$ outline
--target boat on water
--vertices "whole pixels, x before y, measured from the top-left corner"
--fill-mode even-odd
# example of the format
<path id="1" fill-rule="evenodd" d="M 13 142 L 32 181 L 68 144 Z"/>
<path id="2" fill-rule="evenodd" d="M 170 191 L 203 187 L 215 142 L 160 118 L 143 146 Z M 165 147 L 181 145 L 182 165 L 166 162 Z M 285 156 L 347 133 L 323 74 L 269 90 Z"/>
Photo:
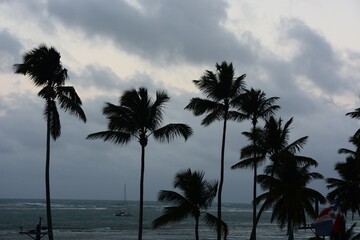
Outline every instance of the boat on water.
<path id="1" fill-rule="evenodd" d="M 126 183 L 124 186 L 124 195 L 123 206 L 122 210 L 120 210 L 115 213 L 114 212 L 114 216 L 121 216 L 119 217 L 131 216 L 130 212 L 129 214 L 127 210 L 127 205 L 126 190 Z"/>
<path id="2" fill-rule="evenodd" d="M 131 216 L 128 212 L 121 210 L 117 212 L 113 215 L 116 216 Z"/>

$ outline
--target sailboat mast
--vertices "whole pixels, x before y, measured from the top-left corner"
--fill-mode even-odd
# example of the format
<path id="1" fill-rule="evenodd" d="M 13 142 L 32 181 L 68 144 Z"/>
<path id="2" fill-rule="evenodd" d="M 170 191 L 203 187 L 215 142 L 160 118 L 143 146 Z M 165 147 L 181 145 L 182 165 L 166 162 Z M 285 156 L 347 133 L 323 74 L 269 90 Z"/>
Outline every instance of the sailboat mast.
<path id="1" fill-rule="evenodd" d="M 126 210 L 127 199 L 126 192 L 126 184 L 124 184 L 124 206 Z"/>

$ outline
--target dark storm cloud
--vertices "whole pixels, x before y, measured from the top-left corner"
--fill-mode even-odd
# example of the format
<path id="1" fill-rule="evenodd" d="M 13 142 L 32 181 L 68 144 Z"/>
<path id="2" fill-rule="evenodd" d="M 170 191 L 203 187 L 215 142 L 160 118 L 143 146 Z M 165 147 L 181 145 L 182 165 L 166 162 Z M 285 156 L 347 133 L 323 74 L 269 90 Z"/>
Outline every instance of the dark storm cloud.
<path id="1" fill-rule="evenodd" d="M 0 71 L 3 72 L 11 72 L 13 71 L 13 67 L 14 62 L 19 60 L 20 52 L 22 46 L 18 39 L 11 34 L 8 30 L 4 29 L 0 29 Z"/>
<path id="2" fill-rule="evenodd" d="M 253 57 L 248 48 L 237 40 L 234 34 L 226 30 L 221 24 L 226 18 L 226 1 L 194 1 L 190 0 L 182 1 L 167 1 L 163 0 L 151 1 L 142 1 L 143 11 L 138 10 L 123 1 L 104 2 L 93 0 L 82 0 L 76 1 L 66 0 L 64 1 L 48 1 L 48 11 L 50 16 L 54 16 L 62 22 L 65 27 L 74 28 L 83 32 L 90 37 L 100 36 L 111 38 L 120 49 L 143 57 L 148 60 L 174 63 L 181 61 L 202 62 L 211 63 L 225 59 L 235 59 L 240 58 L 248 61 Z"/>

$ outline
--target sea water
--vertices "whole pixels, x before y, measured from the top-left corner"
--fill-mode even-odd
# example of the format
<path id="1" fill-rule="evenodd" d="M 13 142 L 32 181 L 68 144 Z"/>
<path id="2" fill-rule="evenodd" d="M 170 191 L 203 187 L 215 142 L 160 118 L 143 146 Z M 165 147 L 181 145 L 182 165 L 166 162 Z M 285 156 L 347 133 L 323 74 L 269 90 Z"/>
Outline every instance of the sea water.
<path id="1" fill-rule="evenodd" d="M 127 201 L 127 211 L 131 216 L 115 216 L 114 214 L 123 208 L 121 201 L 69 200 L 52 200 L 52 213 L 54 236 L 56 240 L 90 240 L 137 239 L 138 219 L 138 202 L 132 201 Z M 42 225 L 46 225 L 46 212 L 44 200 L 14 200 L 0 199 L 0 239 L 3 240 L 17 239 L 21 240 L 32 239 L 24 234 L 19 234 L 20 230 L 27 231 L 35 228 L 38 223 L 40 218 L 42 218 Z M 144 215 L 143 240 L 182 240 L 195 239 L 194 234 L 194 219 L 190 217 L 184 221 L 179 223 L 170 224 L 159 229 L 152 229 L 151 224 L 152 220 L 161 215 L 163 206 L 157 202 L 144 202 Z M 222 212 L 223 220 L 229 225 L 229 240 L 238 239 L 242 240 L 249 239 L 252 226 L 252 208 L 250 204 L 241 204 L 225 203 L 222 207 Z M 276 224 L 270 222 L 271 212 L 264 213 L 257 229 L 257 238 L 260 240 L 283 239 L 287 229 L 280 229 Z M 206 226 L 201 224 L 199 228 L 200 239 L 216 239 L 216 234 Z M 307 239 L 315 234 L 310 230 L 299 230 L 295 232 L 295 239 Z M 216 216 L 216 205 L 208 211 Z M 41 239 L 47 239 L 46 236 Z"/>

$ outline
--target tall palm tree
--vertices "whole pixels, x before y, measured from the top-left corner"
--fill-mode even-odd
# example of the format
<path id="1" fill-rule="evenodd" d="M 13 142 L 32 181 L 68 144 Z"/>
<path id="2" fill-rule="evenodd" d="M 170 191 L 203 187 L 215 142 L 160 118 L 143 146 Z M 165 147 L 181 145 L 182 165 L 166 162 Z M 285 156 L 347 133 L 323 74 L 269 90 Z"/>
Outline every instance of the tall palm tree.
<path id="1" fill-rule="evenodd" d="M 316 218 L 317 214 L 313 204 L 316 202 L 325 203 L 326 201 L 322 194 L 315 190 L 307 187 L 307 186 L 312 180 L 323 179 L 322 175 L 316 172 L 310 172 L 310 167 L 316 167 L 318 164 L 314 159 L 303 156 L 298 156 L 288 151 L 282 151 L 278 159 L 277 164 L 273 163 L 265 168 L 265 175 L 259 175 L 257 179 L 260 185 L 265 192 L 257 197 L 256 201 L 259 202 L 263 201 L 263 208 L 264 210 L 272 208 L 271 222 L 276 220 L 281 229 L 287 224 L 288 233 L 293 234 L 293 228 L 303 225 L 306 225 L 306 217 L 308 216 Z"/>
<path id="2" fill-rule="evenodd" d="M 257 124 L 259 119 L 265 119 L 271 115 L 272 115 L 281 107 L 277 105 L 274 105 L 275 101 L 279 99 L 278 97 L 274 97 L 266 98 L 265 92 L 251 88 L 250 90 L 246 90 L 240 102 L 240 106 L 239 111 L 245 118 L 251 121 L 252 127 L 251 134 L 247 134 L 252 142 L 252 150 L 247 151 L 245 150 L 250 148 L 242 149 L 245 151 L 241 151 L 241 156 L 239 157 L 243 160 L 236 164 L 231 167 L 232 169 L 252 167 L 254 172 L 253 175 L 253 229 L 251 239 L 256 240 L 256 207 L 255 201 L 257 194 L 257 185 L 256 181 L 257 175 L 257 167 L 260 161 L 264 160 L 261 153 L 259 156 L 257 149 L 257 142 L 259 139 L 254 136 L 258 136 L 257 132 Z"/>
<path id="3" fill-rule="evenodd" d="M 184 108 L 191 111 L 192 111 L 195 116 L 206 114 L 206 116 L 202 121 L 202 125 L 207 126 L 218 120 L 222 120 L 223 122 L 222 141 L 221 152 L 220 176 L 217 203 L 217 216 L 219 220 L 218 226 L 219 230 L 217 233 L 217 240 L 221 239 L 221 224 L 222 217 L 221 213 L 222 197 L 222 191 L 224 179 L 224 167 L 225 145 L 227 122 L 227 120 L 234 120 L 241 121 L 241 117 L 237 111 L 239 98 L 244 89 L 245 84 L 244 80 L 246 76 L 245 73 L 239 77 L 235 78 L 234 69 L 232 63 L 229 64 L 225 61 L 220 64 L 216 63 L 216 74 L 208 70 L 205 73 L 199 80 L 193 80 L 193 82 L 205 96 L 207 98 L 192 98 L 189 104 Z"/>
<path id="4" fill-rule="evenodd" d="M 163 190 L 159 192 L 158 199 L 160 202 L 177 204 L 177 206 L 165 207 L 163 215 L 155 219 L 152 224 L 154 229 L 166 225 L 171 222 L 179 222 L 189 216 L 195 217 L 195 239 L 199 240 L 199 221 L 201 216 L 203 220 L 210 228 L 218 229 L 217 224 L 218 219 L 213 215 L 204 211 L 210 207 L 217 193 L 217 182 L 210 182 L 204 179 L 204 172 L 198 171 L 191 172 L 191 169 L 186 169 L 178 172 L 175 177 L 173 184 L 174 188 L 177 188 L 183 193 L 181 194 L 174 191 Z M 222 221 L 222 231 L 226 237 L 228 233 L 228 229 L 226 224 Z"/>
<path id="5" fill-rule="evenodd" d="M 63 68 L 60 60 L 61 56 L 59 52 L 53 47 L 48 48 L 46 45 L 40 45 L 39 47 L 35 48 L 24 54 L 23 59 L 23 63 L 14 65 L 15 73 L 26 75 L 30 78 L 37 87 L 42 87 L 42 88 L 37 95 L 45 100 L 45 107 L 44 114 L 47 124 L 46 155 L 45 180 L 46 190 L 46 204 L 48 235 L 49 240 L 53 240 L 53 232 L 51 212 L 50 183 L 50 140 L 51 136 L 55 140 L 61 135 L 61 127 L 59 114 L 57 108 L 57 102 L 62 109 L 77 117 L 84 122 L 86 122 L 86 117 L 84 112 L 81 107 L 82 103 L 73 86 L 65 86 L 65 80 L 68 78 L 67 69 Z"/>
<path id="6" fill-rule="evenodd" d="M 94 133 L 87 136 L 87 139 L 100 139 L 122 145 L 127 143 L 133 139 L 137 139 L 141 147 L 141 163 L 140 186 L 139 226 L 138 227 L 138 239 L 142 240 L 143 212 L 144 173 L 145 165 L 145 149 L 148 142 L 148 138 L 152 135 L 154 139 L 160 142 L 169 142 L 176 137 L 183 137 L 185 140 L 192 135 L 192 130 L 188 125 L 179 123 L 172 123 L 162 127 L 161 126 L 163 119 L 163 113 L 165 105 L 169 100 L 169 96 L 163 91 L 156 91 L 156 100 L 152 100 L 149 96 L 146 88 L 141 87 L 138 90 L 134 89 L 126 90 L 120 98 L 118 106 L 107 102 L 103 110 L 103 114 L 108 118 L 108 129 L 105 131 Z"/>

